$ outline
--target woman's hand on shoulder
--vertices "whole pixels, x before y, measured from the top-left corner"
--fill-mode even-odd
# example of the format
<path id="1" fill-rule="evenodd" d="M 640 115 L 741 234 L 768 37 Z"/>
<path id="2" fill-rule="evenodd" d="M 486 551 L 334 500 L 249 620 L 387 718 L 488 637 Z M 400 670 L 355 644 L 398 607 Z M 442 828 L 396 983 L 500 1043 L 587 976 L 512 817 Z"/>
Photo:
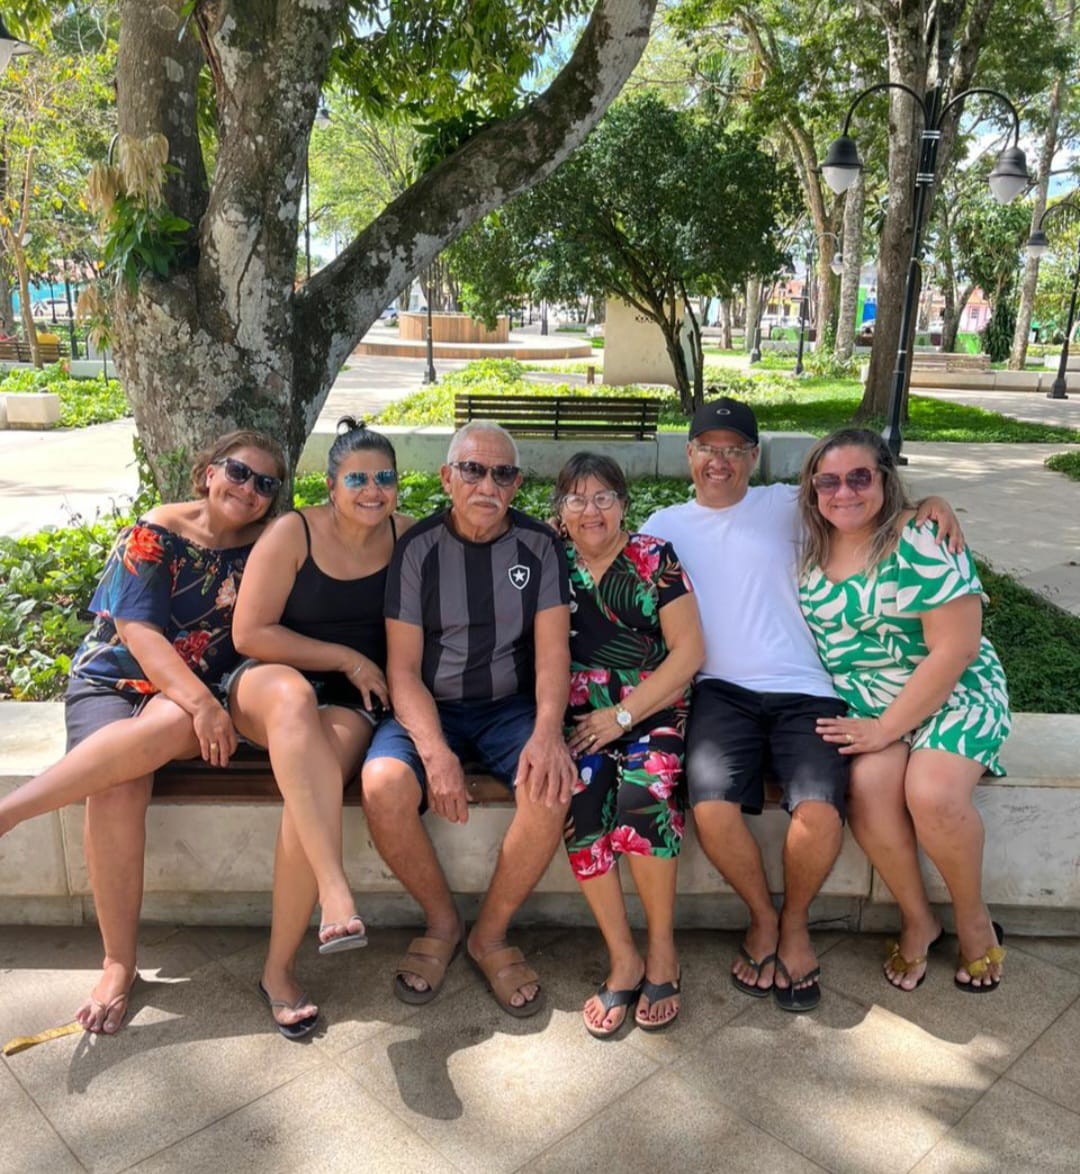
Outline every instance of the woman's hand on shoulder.
<path id="1" fill-rule="evenodd" d="M 939 496 L 930 496 L 920 501 L 914 516 L 916 525 L 921 526 L 932 520 L 937 526 L 936 540 L 938 545 L 944 545 L 953 554 L 960 554 L 965 549 L 965 538 L 958 518 L 949 503 Z"/>

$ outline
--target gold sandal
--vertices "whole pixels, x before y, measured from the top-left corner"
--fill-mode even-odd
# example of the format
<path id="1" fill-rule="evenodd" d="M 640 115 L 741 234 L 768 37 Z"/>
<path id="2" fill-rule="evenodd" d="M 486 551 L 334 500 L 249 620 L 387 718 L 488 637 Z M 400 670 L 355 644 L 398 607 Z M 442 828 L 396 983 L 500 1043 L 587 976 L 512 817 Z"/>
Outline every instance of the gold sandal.
<path id="1" fill-rule="evenodd" d="M 976 985 L 973 980 L 984 978 L 991 966 L 1000 964 L 1008 952 L 1003 948 L 1004 932 L 999 923 L 993 922 L 992 926 L 996 935 L 998 944 L 987 950 L 985 954 L 976 959 L 968 961 L 958 956 L 958 966 L 966 970 L 972 981 L 963 982 L 954 976 L 954 983 L 962 992 L 975 994 L 988 993 L 996 989 L 1000 984 L 1000 978 L 990 980 Z"/>
<path id="2" fill-rule="evenodd" d="M 927 954 L 914 959 L 906 959 L 901 952 L 899 942 L 895 940 L 890 940 L 886 942 L 887 956 L 883 971 L 890 969 L 902 976 L 911 972 L 918 967 L 927 963 L 929 952 L 936 948 L 944 937 L 944 928 L 927 947 Z M 912 988 L 906 988 L 895 982 L 885 973 L 886 979 L 892 987 L 905 993 L 910 993 L 918 988 L 926 978 L 928 971 L 924 971 Z"/>

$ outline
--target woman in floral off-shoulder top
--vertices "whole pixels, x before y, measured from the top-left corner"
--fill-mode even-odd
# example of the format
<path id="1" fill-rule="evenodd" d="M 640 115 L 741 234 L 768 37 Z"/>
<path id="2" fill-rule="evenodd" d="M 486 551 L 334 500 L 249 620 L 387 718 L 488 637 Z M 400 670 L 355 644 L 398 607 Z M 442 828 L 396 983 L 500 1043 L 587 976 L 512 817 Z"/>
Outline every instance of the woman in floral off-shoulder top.
<path id="1" fill-rule="evenodd" d="M 87 798 L 85 834 L 86 859 L 105 948 L 103 975 L 75 1017 L 88 1031 L 113 1033 L 122 1026 L 136 969 L 136 939 L 142 894 L 145 815 L 155 769 L 174 759 L 201 756 L 209 763 L 224 767 L 237 747 L 236 731 L 222 703 L 219 682 L 238 660 L 231 636 L 232 612 L 245 562 L 275 503 L 286 469 L 279 444 L 259 432 L 237 431 L 222 437 L 196 460 L 192 474 L 195 501 L 158 506 L 119 536 L 89 608 L 97 618 L 74 658 L 65 704 L 69 751 L 61 761 L 0 801 L 0 836 L 26 819 Z"/>

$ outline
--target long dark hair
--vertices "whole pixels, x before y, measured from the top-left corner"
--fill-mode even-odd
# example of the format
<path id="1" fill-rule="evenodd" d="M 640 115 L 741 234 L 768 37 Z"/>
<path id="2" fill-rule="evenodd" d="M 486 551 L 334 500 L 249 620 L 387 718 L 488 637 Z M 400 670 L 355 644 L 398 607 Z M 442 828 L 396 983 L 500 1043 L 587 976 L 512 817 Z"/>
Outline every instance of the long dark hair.
<path id="1" fill-rule="evenodd" d="M 387 456 L 393 469 L 397 469 L 396 455 L 393 445 L 387 437 L 368 428 L 367 424 L 350 416 L 342 416 L 337 423 L 338 433 L 329 451 L 327 461 L 327 476 L 332 481 L 336 481 L 338 470 L 342 461 L 350 454 L 357 451 L 373 451 L 380 452 Z"/>
<path id="2" fill-rule="evenodd" d="M 875 530 L 868 547 L 864 570 L 871 570 L 892 551 L 898 540 L 898 520 L 905 511 L 912 508 L 891 451 L 879 433 L 861 428 L 845 428 L 837 431 L 817 442 L 808 452 L 801 470 L 798 501 L 805 532 L 801 569 L 804 573 L 814 565 L 825 566 L 829 558 L 831 527 L 820 514 L 812 479 L 825 455 L 834 449 L 852 447 L 864 448 L 871 453 L 882 478 L 883 503 L 875 522 Z"/>

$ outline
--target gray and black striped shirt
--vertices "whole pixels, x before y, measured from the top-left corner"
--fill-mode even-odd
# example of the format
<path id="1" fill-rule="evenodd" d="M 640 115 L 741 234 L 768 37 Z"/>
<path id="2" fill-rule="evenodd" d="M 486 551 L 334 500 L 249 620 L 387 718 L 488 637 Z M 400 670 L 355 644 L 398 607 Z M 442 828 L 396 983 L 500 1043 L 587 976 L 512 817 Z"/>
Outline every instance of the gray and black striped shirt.
<path id="1" fill-rule="evenodd" d="M 460 538 L 449 525 L 449 510 L 433 515 L 411 528 L 397 543 L 388 573 L 385 616 L 423 628 L 422 680 L 437 701 L 466 700 L 495 700 L 517 694 L 532 695 L 535 689 L 534 622 L 537 612 L 569 604 L 568 572 L 562 545 L 550 528 L 511 508 L 509 530 L 490 543 L 473 543 Z"/>

